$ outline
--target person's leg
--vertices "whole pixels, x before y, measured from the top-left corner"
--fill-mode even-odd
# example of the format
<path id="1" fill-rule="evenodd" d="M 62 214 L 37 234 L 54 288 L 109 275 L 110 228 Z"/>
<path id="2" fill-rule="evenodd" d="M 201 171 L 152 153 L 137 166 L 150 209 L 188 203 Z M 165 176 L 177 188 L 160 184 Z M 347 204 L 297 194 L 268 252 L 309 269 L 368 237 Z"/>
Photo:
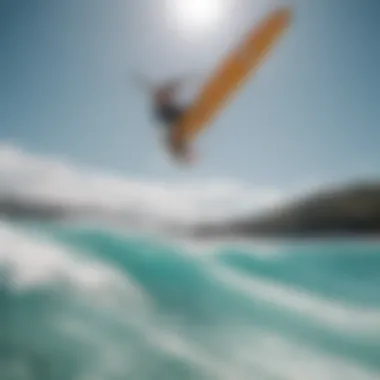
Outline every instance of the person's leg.
<path id="1" fill-rule="evenodd" d="M 186 164 L 190 164 L 195 162 L 196 160 L 196 156 L 192 147 L 192 146 L 185 141 L 179 141 L 173 140 L 173 136 L 171 132 L 172 131 L 168 131 L 167 138 L 167 145 L 170 152 L 178 161 Z"/>
<path id="2" fill-rule="evenodd" d="M 191 163 L 195 162 L 196 157 L 193 150 L 185 140 L 179 140 L 174 138 L 173 129 L 178 127 L 178 123 L 185 113 L 186 109 L 172 105 L 158 109 L 161 121 L 163 121 L 167 129 L 166 134 L 165 142 L 169 151 L 175 158 L 184 163 Z"/>
<path id="3" fill-rule="evenodd" d="M 197 160 L 197 155 L 195 153 L 193 145 L 184 140 L 179 143 L 177 143 L 178 145 L 178 150 L 182 160 L 183 160 L 187 163 L 193 163 Z M 181 109 L 178 109 L 176 121 L 177 124 L 183 116 L 185 114 L 186 110 L 185 108 Z M 173 128 L 176 128 L 176 125 L 173 125 Z"/>

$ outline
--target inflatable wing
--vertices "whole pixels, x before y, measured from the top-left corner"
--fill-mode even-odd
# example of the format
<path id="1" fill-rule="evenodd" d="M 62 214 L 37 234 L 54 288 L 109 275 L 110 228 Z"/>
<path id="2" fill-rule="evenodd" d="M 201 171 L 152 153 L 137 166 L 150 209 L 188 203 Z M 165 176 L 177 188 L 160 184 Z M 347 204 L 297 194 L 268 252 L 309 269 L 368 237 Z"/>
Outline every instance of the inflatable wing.
<path id="1" fill-rule="evenodd" d="M 265 55 L 284 31 L 285 31 L 290 22 L 290 17 L 291 11 L 287 8 L 283 8 L 272 11 L 259 25 L 252 29 L 239 46 L 227 56 L 211 77 L 202 88 L 198 96 L 173 131 L 171 138 L 173 144 L 181 144 L 190 142 L 195 136 L 199 132 L 206 127 L 222 108 L 225 103 L 238 88 L 247 78 L 250 73 L 258 67 Z"/>

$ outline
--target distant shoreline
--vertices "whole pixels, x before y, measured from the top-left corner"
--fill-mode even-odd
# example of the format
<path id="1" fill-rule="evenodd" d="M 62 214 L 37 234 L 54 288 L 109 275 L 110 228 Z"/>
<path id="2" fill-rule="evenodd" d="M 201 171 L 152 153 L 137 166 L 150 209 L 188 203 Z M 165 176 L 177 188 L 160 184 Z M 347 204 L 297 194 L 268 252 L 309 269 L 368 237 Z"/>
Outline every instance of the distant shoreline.
<path id="1" fill-rule="evenodd" d="M 6 197 L 0 200 L 0 219 L 18 221 L 54 222 L 73 223 L 82 221 L 82 226 L 87 221 L 91 224 L 114 224 L 127 231 L 128 229 L 155 230 L 174 236 L 195 239 L 199 241 L 222 240 L 257 240 L 306 241 L 349 239 L 359 239 L 377 241 L 380 237 L 380 181 L 371 183 L 358 183 L 332 190 L 327 189 L 283 205 L 254 217 L 247 217 L 230 221 L 199 223 L 188 225 L 152 218 L 123 210 L 110 211 L 99 205 L 79 205 L 52 203 Z"/>

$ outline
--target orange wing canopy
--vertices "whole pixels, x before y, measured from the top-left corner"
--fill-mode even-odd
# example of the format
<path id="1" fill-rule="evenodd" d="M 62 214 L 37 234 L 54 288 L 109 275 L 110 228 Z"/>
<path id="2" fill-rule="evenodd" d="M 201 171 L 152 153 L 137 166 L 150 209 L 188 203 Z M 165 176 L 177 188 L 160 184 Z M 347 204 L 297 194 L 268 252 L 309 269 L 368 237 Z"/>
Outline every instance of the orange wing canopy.
<path id="1" fill-rule="evenodd" d="M 203 87 L 198 96 L 178 124 L 173 130 L 172 141 L 177 143 L 188 142 L 194 138 L 196 134 L 206 127 L 218 113 L 226 102 L 247 79 L 248 75 L 257 68 L 265 56 L 290 24 L 291 11 L 287 8 L 282 8 L 273 11 L 262 20 L 259 25 L 253 28 L 239 46 L 228 55 Z"/>

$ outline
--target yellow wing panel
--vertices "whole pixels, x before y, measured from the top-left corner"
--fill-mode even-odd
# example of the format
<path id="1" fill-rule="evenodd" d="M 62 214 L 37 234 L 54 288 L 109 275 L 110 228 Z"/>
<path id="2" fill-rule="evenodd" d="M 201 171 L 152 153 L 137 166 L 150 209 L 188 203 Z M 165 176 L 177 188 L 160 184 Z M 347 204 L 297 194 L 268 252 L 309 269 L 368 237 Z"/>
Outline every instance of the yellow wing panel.
<path id="1" fill-rule="evenodd" d="M 223 105 L 245 80 L 252 70 L 258 67 L 265 55 L 284 31 L 285 31 L 290 22 L 291 9 L 284 8 L 273 11 L 252 30 L 240 45 L 226 57 L 222 64 L 211 77 L 201 91 L 199 95 L 175 129 L 173 127 L 173 141 L 179 141 L 190 140 L 207 125 L 216 114 L 221 110 Z"/>

